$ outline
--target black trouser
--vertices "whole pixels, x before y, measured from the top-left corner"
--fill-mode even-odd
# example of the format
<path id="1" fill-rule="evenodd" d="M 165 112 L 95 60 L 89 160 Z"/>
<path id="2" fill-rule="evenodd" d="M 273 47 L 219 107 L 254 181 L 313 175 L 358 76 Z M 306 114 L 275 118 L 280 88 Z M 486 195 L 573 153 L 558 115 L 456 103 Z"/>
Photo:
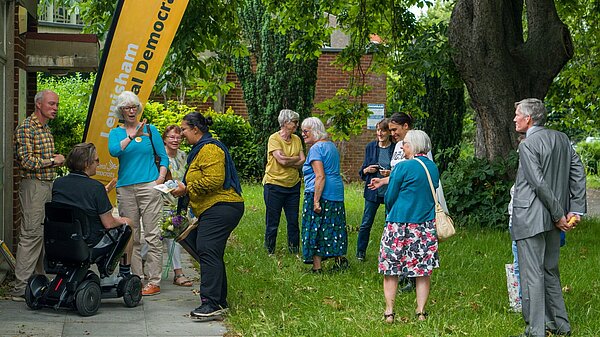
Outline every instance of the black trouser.
<path id="1" fill-rule="evenodd" d="M 208 303 L 215 307 L 227 307 L 227 283 L 226 270 L 223 258 L 227 241 L 231 233 L 237 226 L 244 212 L 244 202 L 237 202 L 235 203 L 218 203 L 214 205 L 201 214 L 198 221 L 196 244 L 196 248 L 199 258 L 201 279 L 200 284 L 200 296 L 203 303 Z"/>
<path id="2" fill-rule="evenodd" d="M 287 223 L 288 245 L 289 252 L 297 252 L 299 247 L 299 220 L 300 182 L 294 186 L 289 188 L 272 184 L 265 184 L 263 193 L 266 209 L 266 214 L 265 247 L 269 253 L 274 253 L 276 245 L 276 240 L 282 209 L 284 210 Z"/>

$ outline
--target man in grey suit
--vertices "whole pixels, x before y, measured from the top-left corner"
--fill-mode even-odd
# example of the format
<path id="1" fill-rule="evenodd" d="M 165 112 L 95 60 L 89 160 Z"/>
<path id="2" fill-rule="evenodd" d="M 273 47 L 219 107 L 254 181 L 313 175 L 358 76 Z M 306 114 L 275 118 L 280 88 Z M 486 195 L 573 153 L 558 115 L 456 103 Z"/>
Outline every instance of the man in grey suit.
<path id="1" fill-rule="evenodd" d="M 571 329 L 562 295 L 559 271 L 560 231 L 568 231 L 576 227 L 581 217 L 586 211 L 586 175 L 581 161 L 564 133 L 544 128 L 546 117 L 546 110 L 542 101 L 538 99 L 531 98 L 515 103 L 515 120 L 516 132 L 525 133 L 526 137 L 519 145 L 519 167 L 516 180 L 513 204 L 513 224 L 511 232 L 512 239 L 516 241 L 520 266 L 522 294 L 523 298 L 522 313 L 527 326 L 522 336 L 544 337 L 546 330 L 556 335 L 571 335 Z"/>

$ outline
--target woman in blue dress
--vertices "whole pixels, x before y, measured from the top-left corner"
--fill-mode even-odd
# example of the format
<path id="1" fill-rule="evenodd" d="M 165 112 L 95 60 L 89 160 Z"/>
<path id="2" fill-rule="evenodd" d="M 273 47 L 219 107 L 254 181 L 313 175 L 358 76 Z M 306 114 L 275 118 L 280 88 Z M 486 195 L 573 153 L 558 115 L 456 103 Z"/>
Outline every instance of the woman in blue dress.
<path id="1" fill-rule="evenodd" d="M 305 187 L 302 221 L 302 245 L 304 262 L 313 265 L 312 271 L 319 274 L 322 270 L 321 263 L 326 258 L 335 258 L 334 271 L 348 268 L 348 261 L 345 257 L 347 250 L 347 241 L 346 219 L 344 203 L 344 188 L 342 178 L 340 174 L 340 158 L 338 150 L 332 142 L 327 139 L 327 133 L 322 122 L 317 117 L 309 117 L 302 122 L 302 136 L 306 144 L 310 146 L 303 168 Z"/>

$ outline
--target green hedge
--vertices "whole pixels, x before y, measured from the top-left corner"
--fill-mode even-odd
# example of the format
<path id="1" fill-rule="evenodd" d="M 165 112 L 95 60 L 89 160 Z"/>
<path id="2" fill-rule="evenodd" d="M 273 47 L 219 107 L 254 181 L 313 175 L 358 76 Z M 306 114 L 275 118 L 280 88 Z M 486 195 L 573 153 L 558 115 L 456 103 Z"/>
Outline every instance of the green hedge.
<path id="1" fill-rule="evenodd" d="M 458 160 L 449 164 L 448 169 L 441 175 L 446 199 L 450 213 L 456 223 L 460 226 L 496 228 L 506 228 L 508 224 L 508 213 L 507 209 L 510 198 L 510 189 L 514 182 L 513 176 L 517 166 L 518 157 L 516 152 L 512 152 L 508 159 L 495 161 L 491 163 L 484 159 L 470 158 Z"/>
<path id="2" fill-rule="evenodd" d="M 600 167 L 600 142 L 597 141 L 588 143 L 583 141 L 576 144 L 576 150 L 580 157 L 586 169 L 587 175 L 598 175 Z"/>
<path id="3" fill-rule="evenodd" d="M 259 145 L 252 142 L 254 130 L 251 126 L 243 117 L 234 114 L 233 110 L 230 107 L 225 113 L 218 113 L 209 108 L 201 113 L 207 117 L 210 116 L 213 120 L 213 124 L 210 129 L 213 136 L 223 142 L 228 148 L 235 163 L 240 178 L 245 181 L 257 181 L 262 177 L 263 169 L 261 162 L 258 155 Z M 155 125 L 161 133 L 169 125 L 173 124 L 180 125 L 181 121 L 186 114 L 196 111 L 195 107 L 191 107 L 172 101 L 170 101 L 165 104 L 158 102 L 149 102 L 145 107 L 142 117 L 147 119 L 149 123 Z M 185 152 L 189 151 L 190 145 L 183 143 L 181 147 Z"/>

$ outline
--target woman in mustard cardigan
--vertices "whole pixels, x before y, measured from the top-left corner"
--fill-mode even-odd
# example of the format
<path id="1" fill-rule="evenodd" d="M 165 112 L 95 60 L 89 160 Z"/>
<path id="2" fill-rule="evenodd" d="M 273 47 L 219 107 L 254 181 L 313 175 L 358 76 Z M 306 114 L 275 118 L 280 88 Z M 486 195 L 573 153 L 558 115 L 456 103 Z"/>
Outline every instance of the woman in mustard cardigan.
<path id="1" fill-rule="evenodd" d="M 197 230 L 192 231 L 185 240 L 195 242 L 194 250 L 200 265 L 200 291 L 201 305 L 190 313 L 191 319 L 210 320 L 219 319 L 228 307 L 227 298 L 227 277 L 223 258 L 227 241 L 231 233 L 237 226 L 244 212 L 244 201 L 241 195 L 241 186 L 235 167 L 228 150 L 224 144 L 213 138 L 208 129 L 212 122 L 211 117 L 205 118 L 202 114 L 194 112 L 185 116 L 181 124 L 181 135 L 193 146 L 187 158 L 188 168 L 186 172 L 184 182 L 180 183 L 178 188 L 171 192 L 176 197 L 186 196 L 189 200 L 189 206 L 198 220 Z"/>

